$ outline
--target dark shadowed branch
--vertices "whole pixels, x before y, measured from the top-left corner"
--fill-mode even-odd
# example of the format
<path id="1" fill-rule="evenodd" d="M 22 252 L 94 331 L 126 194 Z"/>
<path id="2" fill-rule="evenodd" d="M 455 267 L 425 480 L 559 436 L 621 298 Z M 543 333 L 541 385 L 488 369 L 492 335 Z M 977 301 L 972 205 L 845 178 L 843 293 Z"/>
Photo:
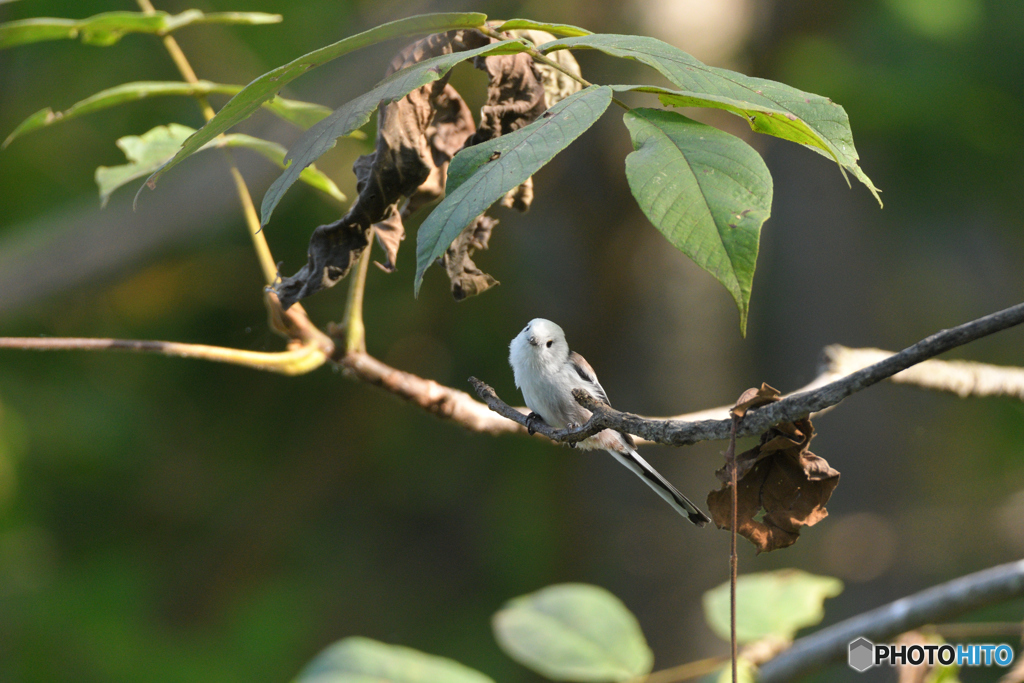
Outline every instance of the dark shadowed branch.
<path id="1" fill-rule="evenodd" d="M 748 412 L 737 435 L 742 436 L 756 435 L 781 422 L 798 420 L 837 404 L 847 397 L 941 353 L 1024 322 L 1024 303 L 1014 306 L 953 328 L 938 332 L 902 351 L 844 377 L 813 390 L 796 393 L 776 403 Z M 678 446 L 688 445 L 708 440 L 730 439 L 731 419 L 688 421 L 678 419 L 658 420 L 613 410 L 578 389 L 573 395 L 579 403 L 593 412 L 591 419 L 580 427 L 562 430 L 535 430 L 557 441 L 575 443 L 607 428 L 632 434 L 652 442 Z M 470 378 L 477 392 L 491 409 L 527 427 L 526 417 L 503 403 L 491 388 L 478 380 Z"/>
<path id="2" fill-rule="evenodd" d="M 1024 560 L 980 571 L 928 589 L 849 619 L 795 641 L 791 647 L 761 667 L 759 683 L 790 681 L 821 666 L 846 657 L 849 643 L 861 636 L 876 643 L 887 642 L 902 633 L 932 623 L 942 621 L 971 610 L 1019 596 L 1024 595 Z"/>

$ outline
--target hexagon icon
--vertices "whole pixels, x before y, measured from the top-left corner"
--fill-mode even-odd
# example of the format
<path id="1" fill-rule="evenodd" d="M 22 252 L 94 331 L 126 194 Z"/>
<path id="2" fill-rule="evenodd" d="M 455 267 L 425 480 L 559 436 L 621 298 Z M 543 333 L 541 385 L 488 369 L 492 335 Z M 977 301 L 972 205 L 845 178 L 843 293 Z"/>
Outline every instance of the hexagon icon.
<path id="1" fill-rule="evenodd" d="M 848 662 L 850 667 L 859 672 L 863 672 L 872 667 L 874 663 L 873 656 L 874 647 L 873 643 L 865 638 L 861 637 L 849 643 Z"/>

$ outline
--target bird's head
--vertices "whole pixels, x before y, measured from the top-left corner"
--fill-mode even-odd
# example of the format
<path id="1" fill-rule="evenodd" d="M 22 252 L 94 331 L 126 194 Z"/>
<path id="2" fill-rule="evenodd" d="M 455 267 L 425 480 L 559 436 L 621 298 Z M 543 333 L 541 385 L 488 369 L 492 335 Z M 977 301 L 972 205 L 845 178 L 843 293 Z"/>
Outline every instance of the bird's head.
<path id="1" fill-rule="evenodd" d="M 514 368 L 523 367 L 527 365 L 538 366 L 560 364 L 569 356 L 568 346 L 562 328 L 549 320 L 538 318 L 531 321 L 512 341 L 510 345 L 510 362 Z"/>

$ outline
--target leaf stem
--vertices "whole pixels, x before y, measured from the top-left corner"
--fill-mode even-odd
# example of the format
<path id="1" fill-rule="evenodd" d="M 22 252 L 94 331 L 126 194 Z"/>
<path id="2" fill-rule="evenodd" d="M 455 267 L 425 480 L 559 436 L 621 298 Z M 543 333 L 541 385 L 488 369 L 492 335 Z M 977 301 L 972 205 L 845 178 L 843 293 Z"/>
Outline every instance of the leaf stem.
<path id="1" fill-rule="evenodd" d="M 535 60 L 559 71 L 580 83 L 584 87 L 589 87 L 595 85 L 579 75 L 573 73 L 539 51 L 530 41 L 520 38 L 519 40 L 527 46 L 527 53 Z M 476 29 L 482 33 L 497 40 L 507 40 L 500 33 L 486 25 Z M 623 102 L 613 96 L 611 101 L 627 111 L 632 109 Z"/>
<path id="2" fill-rule="evenodd" d="M 366 353 L 365 328 L 363 317 L 363 305 L 365 286 L 373 240 L 372 230 L 368 243 L 359 258 L 356 272 L 351 281 L 349 289 L 344 317 L 340 328 L 344 330 L 346 354 L 355 352 Z"/>
<path id="3" fill-rule="evenodd" d="M 268 244 L 262 231 L 259 219 L 249 190 L 229 150 L 222 150 L 228 163 L 244 213 L 249 233 L 267 285 L 271 285 L 276 281 L 278 272 Z M 194 84 L 199 80 L 176 39 L 171 34 L 164 34 L 161 38 L 166 49 L 185 81 Z M 205 119 L 209 121 L 214 118 L 215 112 L 205 95 L 196 94 L 195 98 L 199 104 Z M 135 0 L 145 14 L 154 14 L 156 10 L 150 0 Z"/>

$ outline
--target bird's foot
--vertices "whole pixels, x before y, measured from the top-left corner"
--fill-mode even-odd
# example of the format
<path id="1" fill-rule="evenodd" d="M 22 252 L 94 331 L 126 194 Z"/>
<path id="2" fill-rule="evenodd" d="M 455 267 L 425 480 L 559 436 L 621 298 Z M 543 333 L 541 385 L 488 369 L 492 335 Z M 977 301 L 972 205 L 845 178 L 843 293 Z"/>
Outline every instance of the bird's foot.
<path id="1" fill-rule="evenodd" d="M 565 429 L 570 430 L 577 429 L 581 425 L 578 423 L 571 422 L 566 425 Z M 568 446 L 571 448 L 577 448 L 577 442 L 568 442 Z"/>
<path id="2" fill-rule="evenodd" d="M 532 436 L 536 433 L 535 425 L 538 421 L 543 423 L 543 419 L 538 414 L 534 412 L 530 412 L 526 418 L 528 434 Z"/>

